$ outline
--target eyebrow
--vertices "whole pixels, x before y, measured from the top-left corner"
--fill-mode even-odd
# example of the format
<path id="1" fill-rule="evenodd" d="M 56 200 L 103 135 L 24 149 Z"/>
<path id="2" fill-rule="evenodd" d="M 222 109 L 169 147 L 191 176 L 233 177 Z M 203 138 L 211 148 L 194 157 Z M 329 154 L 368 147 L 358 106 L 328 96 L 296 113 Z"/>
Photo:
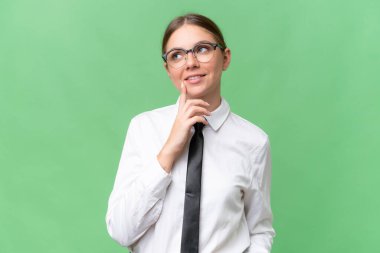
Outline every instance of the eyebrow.
<path id="1" fill-rule="evenodd" d="M 213 42 L 206 40 L 202 40 L 197 42 L 193 45 L 193 47 L 199 44 L 206 43 L 215 43 L 217 42 Z M 179 49 L 181 50 L 185 48 L 177 47 L 173 47 L 175 48 L 172 48 L 166 51 L 166 53 L 173 50 L 177 50 Z"/>

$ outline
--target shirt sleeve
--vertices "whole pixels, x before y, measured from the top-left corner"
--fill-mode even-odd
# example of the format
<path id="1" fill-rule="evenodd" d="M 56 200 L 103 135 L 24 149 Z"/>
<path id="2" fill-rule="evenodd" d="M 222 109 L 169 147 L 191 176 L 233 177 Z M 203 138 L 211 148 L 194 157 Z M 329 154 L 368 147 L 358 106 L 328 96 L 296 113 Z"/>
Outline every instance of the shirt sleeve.
<path id="1" fill-rule="evenodd" d="M 270 203 L 271 170 L 270 144 L 268 138 L 266 138 L 266 142 L 262 147 L 254 148 L 251 154 L 251 165 L 253 176 L 252 174 L 250 188 L 244 193 L 245 212 L 249 229 L 251 245 L 244 253 L 269 253 L 271 250 L 274 236 L 276 235 L 272 225 L 272 213 Z"/>
<path id="2" fill-rule="evenodd" d="M 132 119 L 127 134 L 113 189 L 109 199 L 106 217 L 106 223 L 108 232 L 113 239 L 123 246 L 128 247 L 133 247 L 133 244 L 137 242 L 151 226 L 155 224 L 159 217 L 161 212 L 167 188 L 171 181 L 171 175 L 167 173 L 160 165 L 156 156 L 146 157 L 147 153 L 142 151 L 144 146 L 141 142 L 143 140 L 140 126 L 136 119 Z"/>

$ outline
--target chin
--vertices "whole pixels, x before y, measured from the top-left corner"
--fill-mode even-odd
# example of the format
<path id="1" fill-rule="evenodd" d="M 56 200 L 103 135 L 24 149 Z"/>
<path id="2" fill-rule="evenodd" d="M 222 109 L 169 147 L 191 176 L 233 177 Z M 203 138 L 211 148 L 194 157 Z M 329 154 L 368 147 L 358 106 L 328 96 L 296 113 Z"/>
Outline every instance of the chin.
<path id="1" fill-rule="evenodd" d="M 188 98 L 193 99 L 202 99 L 204 96 L 202 94 L 194 93 L 195 94 L 191 93 L 188 93 L 187 96 Z"/>
<path id="2" fill-rule="evenodd" d="M 205 97 L 206 93 L 202 88 L 202 90 L 198 89 L 197 88 L 197 87 L 193 88 L 188 88 L 187 91 L 187 95 L 192 98 L 200 98 Z"/>

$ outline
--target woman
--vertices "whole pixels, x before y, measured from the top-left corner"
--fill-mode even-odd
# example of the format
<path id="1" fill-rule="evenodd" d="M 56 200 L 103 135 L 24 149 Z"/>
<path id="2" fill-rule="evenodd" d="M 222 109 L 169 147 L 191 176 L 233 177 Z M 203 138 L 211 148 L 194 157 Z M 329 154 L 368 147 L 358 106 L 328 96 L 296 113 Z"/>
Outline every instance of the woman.
<path id="1" fill-rule="evenodd" d="M 274 235 L 270 202 L 271 165 L 268 136 L 259 128 L 246 120 L 231 112 L 228 104 L 221 96 L 221 73 L 228 68 L 231 58 L 231 53 L 225 42 L 222 34 L 214 22 L 204 16 L 196 14 L 188 14 L 176 18 L 168 25 L 163 38 L 162 50 L 165 69 L 172 82 L 180 92 L 180 96 L 176 104 L 140 114 L 131 120 L 113 190 L 110 197 L 106 221 L 108 231 L 112 238 L 134 252 L 153 253 L 202 252 L 234 253 L 247 252 L 261 253 L 270 252 Z M 196 158 L 199 171 L 196 181 L 191 174 L 193 170 L 191 165 Z M 188 192 L 192 184 L 198 184 L 197 194 Z M 191 139 L 197 139 L 198 143 L 196 149 L 189 143 Z M 189 149 L 199 154 L 189 153 Z M 195 131 L 193 125 L 198 126 Z"/>

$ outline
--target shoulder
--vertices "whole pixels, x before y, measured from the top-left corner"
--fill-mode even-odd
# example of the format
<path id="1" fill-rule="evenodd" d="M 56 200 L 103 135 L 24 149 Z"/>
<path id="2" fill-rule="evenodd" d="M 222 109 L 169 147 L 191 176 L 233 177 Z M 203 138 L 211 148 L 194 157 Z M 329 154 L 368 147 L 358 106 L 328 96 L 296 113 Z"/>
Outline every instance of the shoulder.
<path id="1" fill-rule="evenodd" d="M 154 109 L 140 113 L 136 115 L 131 119 L 130 123 L 130 127 L 145 128 L 146 128 L 150 126 L 155 126 L 169 122 L 175 118 L 177 108 L 175 104 L 172 105 L 170 105 Z"/>
<path id="2" fill-rule="evenodd" d="M 252 149 L 261 149 L 269 144 L 269 137 L 267 133 L 261 128 L 255 124 L 244 118 L 232 112 L 230 112 L 229 118 L 228 123 L 229 121 L 229 126 L 240 140 L 248 145 Z"/>

